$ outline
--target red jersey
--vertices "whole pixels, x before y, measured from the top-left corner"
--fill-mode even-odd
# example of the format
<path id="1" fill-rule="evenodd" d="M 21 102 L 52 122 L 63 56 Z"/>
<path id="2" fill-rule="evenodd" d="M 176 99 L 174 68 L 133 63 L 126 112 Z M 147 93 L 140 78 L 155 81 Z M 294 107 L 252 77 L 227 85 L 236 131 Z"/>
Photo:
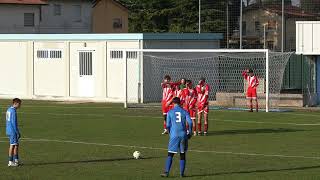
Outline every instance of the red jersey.
<path id="1" fill-rule="evenodd" d="M 174 93 L 170 85 L 164 84 L 162 83 L 161 85 L 163 89 L 162 103 L 167 103 L 171 101 L 174 95 Z"/>
<path id="2" fill-rule="evenodd" d="M 185 88 L 184 91 L 184 106 L 183 106 L 185 110 L 189 110 L 190 108 L 194 108 L 196 104 L 197 100 L 197 94 L 195 89 L 194 88 L 190 89 L 189 88 Z"/>
<path id="3" fill-rule="evenodd" d="M 258 86 L 259 84 L 258 78 L 255 76 L 250 76 L 246 73 L 248 72 L 243 72 L 242 75 L 244 78 L 245 79 L 247 80 L 248 84 L 248 88 L 254 88 Z"/>
<path id="4" fill-rule="evenodd" d="M 210 88 L 208 84 L 204 84 L 206 85 L 197 85 L 196 88 L 197 98 L 198 106 L 208 105 L 209 104 L 208 101 L 209 94 L 210 90 Z"/>

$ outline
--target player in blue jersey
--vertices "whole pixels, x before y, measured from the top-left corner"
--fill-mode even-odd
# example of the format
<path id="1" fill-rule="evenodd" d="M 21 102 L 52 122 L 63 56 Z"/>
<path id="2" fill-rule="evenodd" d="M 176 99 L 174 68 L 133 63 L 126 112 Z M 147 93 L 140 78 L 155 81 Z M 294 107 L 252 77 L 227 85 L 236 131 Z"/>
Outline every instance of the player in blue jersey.
<path id="1" fill-rule="evenodd" d="M 20 99 L 17 98 L 13 99 L 12 107 L 9 107 L 6 113 L 6 134 L 9 138 L 10 143 L 9 152 L 9 161 L 8 166 L 11 167 L 19 166 L 19 161 L 18 150 L 19 142 L 18 142 L 21 135 L 20 134 L 18 126 L 17 117 L 17 112 L 16 112 L 21 106 L 22 101 Z"/>
<path id="2" fill-rule="evenodd" d="M 168 156 L 166 162 L 165 168 L 165 172 L 160 176 L 164 177 L 168 177 L 172 163 L 173 158 L 174 154 L 180 153 L 180 176 L 183 177 L 184 175 L 185 168 L 186 162 L 186 154 L 188 147 L 188 141 L 191 137 L 190 131 L 191 133 L 192 131 L 192 121 L 187 111 L 186 111 L 181 107 L 180 106 L 180 98 L 176 97 L 173 100 L 174 108 L 168 112 L 166 126 L 167 124 L 167 129 L 170 135 L 168 149 Z M 189 128 L 187 131 L 186 124 L 187 122 L 189 126 Z"/>

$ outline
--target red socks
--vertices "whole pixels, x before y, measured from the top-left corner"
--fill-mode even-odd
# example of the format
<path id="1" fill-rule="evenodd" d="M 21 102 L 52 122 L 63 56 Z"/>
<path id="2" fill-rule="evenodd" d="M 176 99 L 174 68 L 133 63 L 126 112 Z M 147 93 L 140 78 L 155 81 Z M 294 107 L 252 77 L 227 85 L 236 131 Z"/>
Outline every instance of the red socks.
<path id="1" fill-rule="evenodd" d="M 198 132 L 201 132 L 201 123 L 196 124 L 198 125 Z"/>
<path id="2" fill-rule="evenodd" d="M 204 132 L 208 132 L 208 124 L 204 124 Z"/>
<path id="3" fill-rule="evenodd" d="M 166 121 L 165 120 L 163 125 L 165 130 L 166 128 Z"/>

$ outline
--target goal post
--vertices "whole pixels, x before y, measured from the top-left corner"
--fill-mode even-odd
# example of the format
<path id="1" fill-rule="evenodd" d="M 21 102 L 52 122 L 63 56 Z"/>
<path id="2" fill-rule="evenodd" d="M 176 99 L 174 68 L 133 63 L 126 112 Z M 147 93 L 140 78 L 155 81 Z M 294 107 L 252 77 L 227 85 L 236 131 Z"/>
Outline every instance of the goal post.
<path id="1" fill-rule="evenodd" d="M 270 52 L 266 49 L 109 49 L 110 52 L 115 51 L 123 53 L 123 71 L 124 76 L 123 81 L 124 92 L 123 95 L 124 107 L 127 108 L 134 104 L 160 103 L 161 99 L 161 89 L 160 84 L 164 75 L 169 74 L 175 82 L 181 78 L 185 78 L 193 80 L 195 86 L 199 78 L 203 76 L 206 77 L 208 82 L 212 89 L 209 99 L 215 106 L 227 107 L 231 108 L 246 107 L 247 103 L 245 97 L 246 87 L 246 83 L 240 73 L 247 68 L 252 68 L 259 79 L 260 83 L 258 97 L 265 108 L 265 112 L 269 112 L 271 107 L 278 107 L 283 76 L 286 65 L 292 53 L 286 53 Z"/>

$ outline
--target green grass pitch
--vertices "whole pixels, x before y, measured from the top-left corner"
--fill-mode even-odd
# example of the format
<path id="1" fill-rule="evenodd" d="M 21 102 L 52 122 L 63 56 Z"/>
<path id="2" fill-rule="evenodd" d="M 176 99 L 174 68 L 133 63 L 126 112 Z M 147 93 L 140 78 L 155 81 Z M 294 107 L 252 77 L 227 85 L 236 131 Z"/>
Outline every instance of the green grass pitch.
<path id="1" fill-rule="evenodd" d="M 2 112 L 0 130 L 0 179 L 27 179 L 38 180 L 60 179 L 69 180 L 73 179 L 82 180 L 92 179 L 147 180 L 162 179 L 158 176 L 163 170 L 167 153 L 166 151 L 168 136 L 161 135 L 162 129 L 162 121 L 160 109 L 131 109 L 123 110 L 122 105 L 112 104 L 62 104 L 51 102 L 26 101 L 18 112 L 20 129 L 22 134 L 20 158 L 24 162 L 23 166 L 16 168 L 7 168 L 7 154 L 8 140 L 5 135 L 5 111 L 10 101 L 0 100 Z M 320 179 L 320 112 L 304 112 L 300 111 L 284 113 L 254 113 L 231 111 L 210 111 L 210 134 L 206 137 L 193 137 L 190 142 L 187 157 L 186 179 L 197 179 L 218 180 L 223 179 L 246 180 L 252 179 L 273 180 L 279 179 L 283 180 Z M 172 170 L 169 179 L 179 179 L 179 158 L 175 157 Z M 131 154 L 136 150 L 140 151 L 145 159 L 134 160 Z"/>

